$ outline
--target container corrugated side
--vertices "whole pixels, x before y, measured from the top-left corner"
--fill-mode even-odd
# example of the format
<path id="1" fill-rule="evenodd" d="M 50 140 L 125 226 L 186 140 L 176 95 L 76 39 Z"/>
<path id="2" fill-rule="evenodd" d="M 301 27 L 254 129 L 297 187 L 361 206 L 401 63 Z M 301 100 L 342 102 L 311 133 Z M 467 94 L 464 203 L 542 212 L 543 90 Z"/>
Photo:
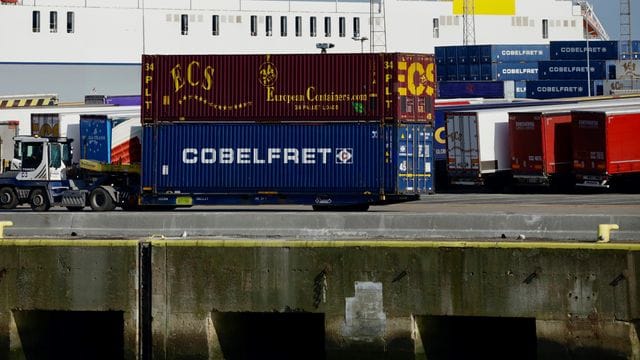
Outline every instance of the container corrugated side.
<path id="1" fill-rule="evenodd" d="M 617 80 L 640 80 L 640 60 L 611 60 L 606 62 L 607 72 L 606 79 Z"/>
<path id="2" fill-rule="evenodd" d="M 587 81 L 577 80 L 540 80 L 536 81 L 527 81 L 527 98 L 536 99 L 546 99 L 587 96 L 589 89 Z"/>
<path id="3" fill-rule="evenodd" d="M 607 110 L 593 111 L 576 111 L 572 112 L 573 160 L 573 169 L 577 174 L 586 175 L 594 174 L 601 175 L 620 175 L 634 173 L 640 173 L 640 142 L 637 141 L 637 137 L 640 132 L 640 111 L 636 109 L 622 110 L 612 112 Z"/>
<path id="4" fill-rule="evenodd" d="M 598 60 L 589 61 L 588 66 L 586 60 L 554 60 L 539 62 L 538 66 L 539 70 L 538 76 L 540 80 L 587 80 L 587 69 L 590 69 L 590 80 L 603 80 L 607 77 L 606 72 L 606 61 Z"/>
<path id="5" fill-rule="evenodd" d="M 111 163 L 112 133 L 113 122 L 109 117 L 102 115 L 81 115 L 79 124 L 80 130 L 80 136 L 79 143 L 75 146 L 79 146 L 81 159 L 92 160 L 104 163 Z"/>
<path id="6" fill-rule="evenodd" d="M 587 56 L 587 41 L 550 41 L 550 60 L 586 60 Z M 589 41 L 589 56 L 590 60 L 613 60 L 618 59 L 619 54 L 617 41 Z"/>
<path id="7" fill-rule="evenodd" d="M 315 124 L 285 123 L 262 124 L 258 123 L 187 123 L 166 123 L 143 127 L 143 166 L 142 179 L 143 187 L 149 187 L 158 193 L 212 194 L 217 193 L 242 194 L 262 192 L 292 194 L 382 194 L 416 194 L 429 192 L 426 181 L 431 175 L 431 146 L 430 128 L 420 124 L 383 125 L 372 123 L 319 123 Z M 412 133 L 410 151 L 400 140 L 406 137 Z"/>
<path id="8" fill-rule="evenodd" d="M 640 59 L 640 40 L 633 40 L 631 43 L 631 47 L 629 50 L 629 43 L 626 41 L 619 41 L 619 51 L 620 52 L 619 57 L 621 60 L 636 60 Z"/>
<path id="9" fill-rule="evenodd" d="M 438 85 L 438 97 L 443 99 L 454 98 L 468 98 L 472 97 L 493 98 L 504 98 L 504 85 L 502 81 L 490 82 L 492 81 L 462 81 L 458 82 L 440 82 Z"/>
<path id="10" fill-rule="evenodd" d="M 290 54 L 268 55 L 144 55 L 142 76 L 143 102 L 143 124 L 163 121 L 321 121 L 339 121 L 346 119 L 369 121 L 401 121 L 432 122 L 435 93 L 435 66 L 433 54 Z"/>
<path id="11" fill-rule="evenodd" d="M 492 69 L 491 80 L 499 80 L 504 81 L 511 80 L 515 81 L 530 80 L 538 80 L 538 63 L 534 61 L 532 62 L 502 62 L 493 64 Z"/>
<path id="12" fill-rule="evenodd" d="M 505 45 L 486 45 L 486 48 L 481 49 L 482 55 L 482 62 L 486 63 L 501 62 L 532 62 L 549 60 L 549 45 L 538 45 L 509 44 Z"/>

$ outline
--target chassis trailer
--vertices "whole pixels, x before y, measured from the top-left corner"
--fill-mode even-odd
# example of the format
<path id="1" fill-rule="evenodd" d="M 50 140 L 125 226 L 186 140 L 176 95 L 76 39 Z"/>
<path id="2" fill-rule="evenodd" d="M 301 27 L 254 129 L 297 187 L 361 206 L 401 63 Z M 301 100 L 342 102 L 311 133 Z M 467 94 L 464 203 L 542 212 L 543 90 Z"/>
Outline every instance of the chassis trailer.
<path id="1" fill-rule="evenodd" d="M 366 210 L 370 206 L 418 200 L 421 194 L 433 193 L 432 160 L 432 128 L 422 124 L 401 125 L 364 123 L 302 124 L 182 124 L 149 125 L 144 130 L 142 163 L 127 165 L 108 164 L 82 159 L 78 165 L 72 164 L 71 139 L 16 136 L 17 159 L 12 160 L 14 169 L 0 175 L 0 209 L 12 209 L 21 204 L 29 204 L 34 211 L 45 211 L 54 206 L 61 206 L 71 210 L 80 210 L 88 206 L 95 211 L 110 211 L 117 207 L 127 210 L 151 208 L 162 209 L 199 205 L 284 204 L 312 205 L 315 210 Z M 241 138 L 232 134 L 245 134 Z"/>

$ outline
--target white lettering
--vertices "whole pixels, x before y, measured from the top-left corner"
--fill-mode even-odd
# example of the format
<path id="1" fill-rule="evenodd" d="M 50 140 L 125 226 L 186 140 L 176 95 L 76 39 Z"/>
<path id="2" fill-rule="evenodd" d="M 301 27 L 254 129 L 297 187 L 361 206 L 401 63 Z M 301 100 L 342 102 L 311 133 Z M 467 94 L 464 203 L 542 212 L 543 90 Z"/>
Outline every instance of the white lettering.
<path id="1" fill-rule="evenodd" d="M 234 150 L 229 148 L 221 148 L 219 151 L 219 162 L 222 164 L 232 164 L 234 159 Z"/>
<path id="2" fill-rule="evenodd" d="M 299 163 L 299 153 L 297 149 L 293 148 L 285 148 L 284 151 L 284 162 L 286 165 L 289 161 L 293 161 L 294 165 Z"/>
<path id="3" fill-rule="evenodd" d="M 237 158 L 236 162 L 239 164 L 250 164 L 251 162 L 251 149 L 247 148 L 240 148 L 238 149 L 237 150 Z"/>
<path id="4" fill-rule="evenodd" d="M 253 156 L 255 165 L 256 164 L 264 164 L 265 162 L 265 160 L 264 159 L 260 159 L 259 154 L 259 150 L 254 148 L 253 151 Z"/>
<path id="5" fill-rule="evenodd" d="M 201 151 L 201 162 L 204 164 L 212 164 L 216 162 L 216 150 L 211 148 L 203 148 Z"/>
<path id="6" fill-rule="evenodd" d="M 305 164 L 315 164 L 315 155 L 316 149 L 314 148 L 304 148 L 303 151 L 302 163 Z"/>
<path id="7" fill-rule="evenodd" d="M 189 148 L 185 148 L 183 151 L 182 157 L 183 163 L 188 164 L 194 164 L 198 162 L 198 160 L 197 153 L 198 153 L 197 149 Z"/>
<path id="8" fill-rule="evenodd" d="M 272 163 L 274 159 L 280 159 L 280 154 L 281 150 L 279 149 L 269 148 L 267 152 L 268 154 L 268 163 L 270 164 Z"/>

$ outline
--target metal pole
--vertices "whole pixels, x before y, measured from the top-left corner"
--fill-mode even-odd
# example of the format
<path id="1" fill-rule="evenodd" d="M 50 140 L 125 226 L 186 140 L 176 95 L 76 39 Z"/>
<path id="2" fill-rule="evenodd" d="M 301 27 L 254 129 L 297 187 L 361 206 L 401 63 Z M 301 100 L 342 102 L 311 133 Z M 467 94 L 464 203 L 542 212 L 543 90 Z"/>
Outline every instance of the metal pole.
<path id="1" fill-rule="evenodd" d="M 591 95 L 590 70 L 590 55 L 589 36 L 588 28 L 587 26 L 586 46 L 587 58 L 586 56 L 587 70 L 588 92 L 588 97 L 592 96 Z"/>

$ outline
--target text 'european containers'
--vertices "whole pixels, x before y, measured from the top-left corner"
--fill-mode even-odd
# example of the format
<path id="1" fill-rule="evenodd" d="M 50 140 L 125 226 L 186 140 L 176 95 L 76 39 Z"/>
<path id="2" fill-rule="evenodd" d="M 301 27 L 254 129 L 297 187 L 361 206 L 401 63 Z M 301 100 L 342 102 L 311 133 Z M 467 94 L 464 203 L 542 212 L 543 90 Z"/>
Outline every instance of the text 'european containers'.
<path id="1" fill-rule="evenodd" d="M 143 91 L 143 123 L 186 120 L 193 121 L 341 121 L 348 119 L 355 121 L 400 121 L 428 123 L 432 121 L 435 92 L 435 67 L 433 55 L 388 53 L 384 54 L 289 54 L 267 55 L 143 55 L 142 87 Z"/>

